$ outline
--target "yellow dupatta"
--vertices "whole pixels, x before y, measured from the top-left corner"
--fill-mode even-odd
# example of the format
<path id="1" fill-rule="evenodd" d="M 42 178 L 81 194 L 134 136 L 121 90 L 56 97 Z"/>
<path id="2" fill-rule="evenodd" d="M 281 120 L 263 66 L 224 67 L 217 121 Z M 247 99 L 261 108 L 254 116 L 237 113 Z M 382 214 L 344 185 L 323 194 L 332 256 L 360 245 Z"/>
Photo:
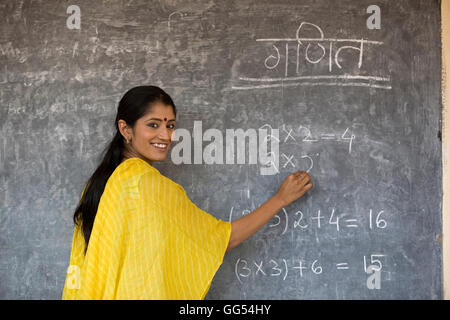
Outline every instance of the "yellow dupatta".
<path id="1" fill-rule="evenodd" d="M 140 158 L 130 158 L 120 164 L 109 178 L 101 197 L 86 253 L 84 256 L 85 241 L 81 229 L 76 225 L 74 229 L 70 263 L 61 299 L 184 299 L 188 300 L 203 299 L 208 291 L 212 280 L 223 260 L 231 232 L 231 223 L 219 220 L 197 207 L 187 196 L 183 187 L 160 174 L 158 170 Z"/>

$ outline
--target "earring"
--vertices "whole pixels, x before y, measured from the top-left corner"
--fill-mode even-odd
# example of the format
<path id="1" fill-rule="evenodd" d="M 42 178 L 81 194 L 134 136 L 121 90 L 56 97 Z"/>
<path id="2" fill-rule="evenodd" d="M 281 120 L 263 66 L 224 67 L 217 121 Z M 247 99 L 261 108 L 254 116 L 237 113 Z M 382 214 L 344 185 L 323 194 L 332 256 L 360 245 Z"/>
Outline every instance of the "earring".
<path id="1" fill-rule="evenodd" d="M 129 140 L 127 139 L 126 138 L 126 143 L 129 144 Z"/>

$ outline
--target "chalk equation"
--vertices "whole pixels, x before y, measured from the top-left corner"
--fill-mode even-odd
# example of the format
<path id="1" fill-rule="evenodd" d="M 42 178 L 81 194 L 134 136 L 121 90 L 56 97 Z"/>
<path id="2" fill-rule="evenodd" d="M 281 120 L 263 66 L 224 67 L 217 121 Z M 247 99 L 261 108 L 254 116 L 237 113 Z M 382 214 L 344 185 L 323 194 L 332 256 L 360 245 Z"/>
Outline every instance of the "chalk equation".
<path id="1" fill-rule="evenodd" d="M 344 142 L 348 143 L 348 151 L 350 155 L 352 148 L 352 144 L 356 137 L 348 126 L 343 132 L 332 132 L 320 133 L 316 135 L 312 135 L 311 129 L 300 124 L 296 130 L 289 128 L 287 129 L 283 123 L 282 130 L 282 134 L 285 135 L 283 142 L 288 143 L 292 142 L 292 143 L 301 141 L 306 143 L 323 142 L 329 142 L 333 141 L 338 142 Z M 294 136 L 300 136 L 301 140 L 297 140 Z"/>
<path id="2" fill-rule="evenodd" d="M 272 133 L 274 129 L 271 125 L 266 124 L 259 129 L 266 128 L 271 129 L 266 141 L 276 140 L 276 143 L 288 144 L 313 143 L 330 143 L 334 142 L 339 143 L 348 143 L 348 153 L 351 154 L 353 145 L 356 138 L 353 129 L 353 127 L 360 124 L 352 124 L 352 128 L 348 127 L 343 130 L 338 132 L 326 131 L 328 132 L 316 133 L 313 135 L 310 128 L 302 125 L 299 125 L 296 129 L 289 125 L 283 124 L 281 130 L 277 129 L 280 133 L 280 137 L 273 136 Z M 290 168 L 298 169 L 301 168 L 308 173 L 314 168 L 314 159 L 312 158 L 319 156 L 319 153 L 311 154 L 301 154 L 298 159 L 297 159 L 295 154 L 287 154 L 281 151 L 278 161 L 274 161 L 273 156 L 276 156 L 272 153 L 270 156 L 269 166 L 273 168 L 276 173 L 280 173 L 279 169 Z M 301 161 L 302 165 L 299 165 Z"/>
<path id="3" fill-rule="evenodd" d="M 267 277 L 277 277 L 285 281 L 291 272 L 294 276 L 302 278 L 309 275 L 320 277 L 322 274 L 333 271 L 346 273 L 356 270 L 362 270 L 365 274 L 369 274 L 382 271 L 383 265 L 386 255 L 378 253 L 368 255 L 364 255 L 357 265 L 351 263 L 347 260 L 341 260 L 330 263 L 323 264 L 319 258 L 312 261 L 306 261 L 300 258 L 293 258 L 289 259 L 281 258 L 266 260 L 250 260 L 239 258 L 236 260 L 234 269 L 236 278 L 241 284 L 249 279 L 255 279 Z M 370 285 L 366 286 L 371 289 Z"/>
<path id="4" fill-rule="evenodd" d="M 383 209 L 378 211 L 371 209 L 367 209 L 367 216 L 363 218 L 358 216 L 343 212 L 338 213 L 336 208 L 333 207 L 326 213 L 320 209 L 316 210 L 311 214 L 307 215 L 302 211 L 300 210 L 290 213 L 284 208 L 272 218 L 273 222 L 267 225 L 270 228 L 278 228 L 282 230 L 281 235 L 285 234 L 290 229 L 304 230 L 309 228 L 328 229 L 331 227 L 338 232 L 353 229 L 355 230 L 363 228 L 369 231 L 373 230 L 384 229 L 388 227 L 388 222 L 386 219 L 386 213 Z M 237 212 L 232 206 L 229 215 L 229 220 L 231 223 L 233 215 L 239 215 L 244 216 L 250 213 L 251 211 L 247 209 L 241 210 Z"/>
<path id="5" fill-rule="evenodd" d="M 279 87 L 304 86 L 347 86 L 366 87 L 382 89 L 391 89 L 390 76 L 366 75 L 361 72 L 364 64 L 364 52 L 371 46 L 379 46 L 384 42 L 362 39 L 326 38 L 323 31 L 318 25 L 308 22 L 301 22 L 296 31 L 295 38 L 264 38 L 256 39 L 257 42 L 272 43 L 272 52 L 261 61 L 261 66 L 272 75 L 276 70 L 277 74 L 281 72 L 285 75 L 281 77 L 266 76 L 260 77 L 239 76 L 237 85 L 233 85 L 232 89 L 240 90 L 259 89 Z M 327 68 L 328 74 L 303 74 L 312 65 L 323 66 L 324 63 Z M 294 58 L 289 59 L 292 45 L 295 51 Z M 348 62 L 350 56 L 357 57 L 353 63 Z M 313 32 L 315 36 L 308 36 L 306 32 Z M 359 74 L 350 74 L 347 72 L 354 72 L 355 68 Z M 331 74 L 335 70 L 343 74 Z M 290 71 L 295 68 L 295 75 Z M 288 67 L 293 64 L 292 68 Z"/>

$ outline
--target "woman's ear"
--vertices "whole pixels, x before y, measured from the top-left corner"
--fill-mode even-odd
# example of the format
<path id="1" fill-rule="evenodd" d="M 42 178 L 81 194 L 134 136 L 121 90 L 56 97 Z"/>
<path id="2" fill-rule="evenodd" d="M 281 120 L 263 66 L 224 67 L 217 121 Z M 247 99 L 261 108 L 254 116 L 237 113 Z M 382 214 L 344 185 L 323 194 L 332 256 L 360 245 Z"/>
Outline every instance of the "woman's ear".
<path id="1" fill-rule="evenodd" d="M 131 136 L 129 132 L 130 130 L 127 125 L 125 121 L 121 119 L 121 120 L 118 121 L 118 127 L 120 132 L 125 140 L 131 140 Z"/>

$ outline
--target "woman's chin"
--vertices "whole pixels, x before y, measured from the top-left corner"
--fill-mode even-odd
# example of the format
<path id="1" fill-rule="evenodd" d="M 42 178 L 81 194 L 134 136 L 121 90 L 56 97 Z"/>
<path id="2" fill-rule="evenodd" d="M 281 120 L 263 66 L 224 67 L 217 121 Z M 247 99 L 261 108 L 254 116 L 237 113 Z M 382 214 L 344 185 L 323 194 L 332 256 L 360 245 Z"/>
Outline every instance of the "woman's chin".
<path id="1" fill-rule="evenodd" d="M 167 156 L 167 152 L 163 154 L 159 154 L 157 155 L 153 154 L 149 157 L 148 158 L 149 160 L 153 162 L 154 161 L 160 162 L 165 160 Z"/>

